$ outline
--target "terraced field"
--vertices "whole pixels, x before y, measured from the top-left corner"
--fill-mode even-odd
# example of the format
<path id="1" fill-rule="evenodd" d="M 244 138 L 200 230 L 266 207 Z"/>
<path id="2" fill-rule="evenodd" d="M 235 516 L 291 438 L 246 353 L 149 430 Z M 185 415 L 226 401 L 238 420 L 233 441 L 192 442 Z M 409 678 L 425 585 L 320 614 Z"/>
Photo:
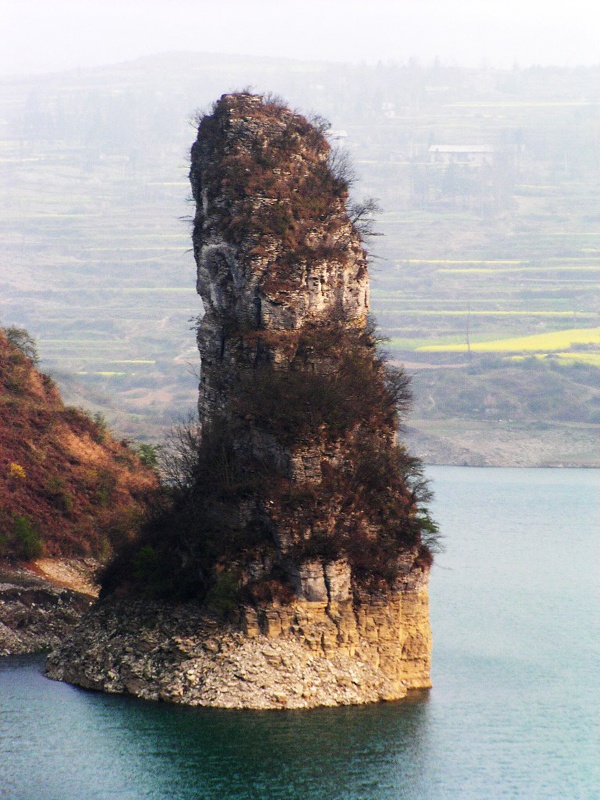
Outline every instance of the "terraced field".
<path id="1" fill-rule="evenodd" d="M 484 340 L 470 344 L 444 345 L 432 345 L 416 348 L 420 352 L 468 352 L 468 348 L 474 352 L 513 353 L 541 353 L 549 355 L 559 355 L 570 356 L 574 358 L 578 355 L 574 348 L 585 346 L 600 349 L 600 327 L 590 329 L 573 329 L 537 334 L 529 336 L 515 337 L 489 341 Z"/>
<path id="2" fill-rule="evenodd" d="M 187 152 L 194 133 L 188 122 L 191 112 L 233 87 L 250 83 L 277 91 L 299 108 L 314 109 L 330 119 L 356 165 L 360 180 L 355 193 L 379 197 L 383 210 L 375 226 L 384 236 L 367 242 L 373 251 L 372 306 L 394 360 L 408 362 L 417 374 L 417 419 L 429 420 L 427 395 L 420 394 L 423 376 L 433 369 L 452 393 L 451 370 L 467 369 L 485 348 L 525 375 L 531 360 L 515 361 L 535 340 L 573 330 L 597 330 L 600 310 L 600 151 L 596 145 L 600 115 L 600 76 L 592 70 L 474 71 L 412 67 L 360 68 L 189 55 L 147 59 L 101 70 L 0 81 L 0 323 L 24 325 L 37 337 L 43 368 L 55 374 L 70 399 L 103 411 L 125 435 L 156 440 L 173 418 L 195 405 L 199 365 L 192 327 L 202 308 L 195 291 L 195 268 L 190 250 Z M 436 164 L 429 145 L 490 145 L 495 155 L 489 165 Z M 598 364 L 597 340 L 592 337 L 569 348 L 550 346 L 559 363 Z M 464 418 L 477 406 L 465 398 Z M 545 417 L 528 406 L 532 422 Z M 509 342 L 526 339 L 521 352 Z M 481 373 L 473 384 L 491 385 Z"/>

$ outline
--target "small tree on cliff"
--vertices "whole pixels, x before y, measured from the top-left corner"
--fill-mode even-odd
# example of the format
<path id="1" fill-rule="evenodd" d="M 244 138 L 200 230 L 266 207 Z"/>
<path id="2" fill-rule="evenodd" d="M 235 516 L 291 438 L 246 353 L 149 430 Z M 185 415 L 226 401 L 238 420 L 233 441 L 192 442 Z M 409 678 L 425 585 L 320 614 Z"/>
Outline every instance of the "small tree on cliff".
<path id="1" fill-rule="evenodd" d="M 25 356 L 31 360 L 34 365 L 39 364 L 39 357 L 36 340 L 29 333 L 25 328 L 21 328 L 12 326 L 5 329 L 5 333 L 8 340 L 20 350 Z"/>

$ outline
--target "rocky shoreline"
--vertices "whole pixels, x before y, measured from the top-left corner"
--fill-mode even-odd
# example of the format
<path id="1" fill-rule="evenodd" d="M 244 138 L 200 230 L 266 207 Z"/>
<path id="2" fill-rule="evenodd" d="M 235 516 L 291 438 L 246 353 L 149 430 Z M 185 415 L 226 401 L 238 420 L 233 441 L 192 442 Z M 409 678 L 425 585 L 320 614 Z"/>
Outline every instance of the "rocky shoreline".
<path id="1" fill-rule="evenodd" d="M 414 418 L 405 427 L 406 444 L 428 465 L 516 468 L 598 468 L 600 464 L 600 454 L 595 446 L 598 432 L 597 426 L 580 424 L 563 425 L 558 422 L 541 427 L 535 424 L 503 421 L 499 422 L 462 419 L 449 419 L 431 420 Z"/>
<path id="2" fill-rule="evenodd" d="M 94 600 L 93 596 L 56 584 L 24 567 L 5 565 L 0 567 L 0 656 L 19 655 L 43 651 L 59 646 L 82 617 L 88 611 Z"/>
<path id="3" fill-rule="evenodd" d="M 357 704 L 400 699 L 412 689 L 429 689 L 430 632 L 427 617 L 427 583 L 423 578 L 413 590 L 397 596 L 395 602 L 374 601 L 357 609 L 351 601 L 339 604 L 299 601 L 288 607 L 270 608 L 262 614 L 254 609 L 244 609 L 238 624 L 226 624 L 191 603 L 174 605 L 164 603 L 111 599 L 99 602 L 48 659 L 46 676 L 85 688 L 195 706 L 260 709 L 303 708 Z"/>

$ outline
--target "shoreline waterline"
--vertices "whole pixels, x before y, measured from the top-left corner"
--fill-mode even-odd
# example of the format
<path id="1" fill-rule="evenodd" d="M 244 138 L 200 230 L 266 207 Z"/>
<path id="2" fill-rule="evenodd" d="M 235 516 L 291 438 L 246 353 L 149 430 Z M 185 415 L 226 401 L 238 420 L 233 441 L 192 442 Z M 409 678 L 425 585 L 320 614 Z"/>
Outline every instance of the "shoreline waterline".
<path id="1" fill-rule="evenodd" d="M 43 678 L 43 656 L 15 656 L 0 660 L 0 781 L 6 800 L 103 800 L 108 797 L 124 800 L 221 800 L 282 800 L 498 800 L 557 800 L 598 800 L 600 782 L 598 759 L 600 695 L 597 679 L 600 662 L 600 592 L 596 572 L 600 547 L 597 531 L 599 470 L 433 467 L 426 469 L 435 493 L 434 512 L 444 534 L 445 550 L 437 556 L 431 578 L 431 613 L 434 647 L 431 689 L 391 703 L 298 711 L 238 711 L 177 706 L 89 692 Z"/>

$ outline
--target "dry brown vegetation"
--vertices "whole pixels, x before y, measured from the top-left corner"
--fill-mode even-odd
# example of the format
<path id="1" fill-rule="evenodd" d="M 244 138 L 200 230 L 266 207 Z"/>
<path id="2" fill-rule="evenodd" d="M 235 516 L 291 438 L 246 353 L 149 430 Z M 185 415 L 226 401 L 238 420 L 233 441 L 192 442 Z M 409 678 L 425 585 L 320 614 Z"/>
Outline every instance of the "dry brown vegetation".
<path id="1" fill-rule="evenodd" d="M 289 368 L 279 371 L 266 368 L 243 374 L 232 392 L 230 406 L 199 435 L 193 424 L 181 429 L 177 445 L 181 471 L 154 508 L 139 540 L 125 547 L 103 576 L 103 592 L 137 592 L 153 597 L 206 600 L 228 607 L 242 600 L 259 603 L 275 599 L 282 603 L 293 597 L 278 548 L 276 531 L 306 532 L 286 554 L 292 561 L 345 559 L 351 564 L 354 586 L 384 591 L 398 578 L 399 553 L 418 549 L 421 564 L 430 564 L 438 539 L 437 528 L 426 509 L 430 496 L 420 462 L 393 440 L 399 417 L 405 415 L 410 399 L 406 374 L 387 365 L 377 352 L 377 342 L 370 327 L 357 330 L 333 322 L 328 328 L 305 329 L 297 345 L 296 356 Z M 280 442 L 291 453 L 307 448 L 319 453 L 319 477 L 293 481 L 269 456 L 249 444 L 255 434 Z M 272 563 L 270 571 L 254 581 L 247 567 L 252 563 Z M 248 509 L 246 522 L 240 524 L 239 509 Z M 311 368 L 317 360 L 320 370 Z"/>
<path id="2" fill-rule="evenodd" d="M 181 438 L 183 473 L 160 499 L 138 541 L 123 549 L 103 575 L 103 593 L 122 592 L 171 599 L 193 598 L 224 609 L 241 601 L 289 600 L 293 570 L 310 560 L 344 561 L 350 566 L 353 588 L 390 592 L 408 562 L 421 567 L 429 564 L 437 530 L 427 511 L 428 492 L 419 463 L 396 440 L 399 420 L 409 403 L 408 380 L 403 371 L 391 368 L 380 355 L 373 327 L 367 320 L 367 256 L 362 246 L 362 234 L 351 222 L 348 206 L 349 171 L 346 160 L 336 160 L 322 130 L 271 99 L 242 93 L 223 96 L 200 122 L 198 138 L 193 147 L 190 176 L 196 207 L 193 242 L 198 265 L 198 288 L 209 309 L 199 329 L 199 345 L 204 362 L 200 396 L 202 430 L 199 439 L 192 430 Z M 305 314 L 303 308 L 314 301 L 312 279 L 319 281 L 322 301 Z M 282 312 L 263 315 L 260 309 L 271 304 Z"/>
<path id="3" fill-rule="evenodd" d="M 101 417 L 93 419 L 81 409 L 65 407 L 52 379 L 37 371 L 28 355 L 0 330 L 0 555 L 25 560 L 40 556 L 91 555 L 106 557 L 118 542 L 132 533 L 138 523 L 144 497 L 157 486 L 154 473 L 144 467 L 126 442 L 114 440 Z"/>
<path id="4" fill-rule="evenodd" d="M 199 127 L 200 140 L 193 145 L 191 180 L 199 211 L 203 207 L 198 190 L 200 178 L 195 169 L 199 147 L 211 155 L 205 177 L 209 204 L 215 203 L 226 212 L 225 225 L 219 219 L 219 229 L 231 243 L 243 249 L 250 271 L 268 255 L 270 268 L 263 278 L 262 289 L 276 300 L 286 300 L 291 284 L 301 286 L 309 266 L 324 260 L 343 262 L 350 248 L 359 246 L 359 234 L 351 228 L 346 210 L 351 176 L 345 159 L 338 157 L 319 128 L 275 100 L 242 94 L 223 97 L 214 107 L 213 113 L 202 118 Z M 198 238 L 204 219 L 197 216 L 195 231 Z M 241 119 L 232 119 L 232 103 Z"/>

